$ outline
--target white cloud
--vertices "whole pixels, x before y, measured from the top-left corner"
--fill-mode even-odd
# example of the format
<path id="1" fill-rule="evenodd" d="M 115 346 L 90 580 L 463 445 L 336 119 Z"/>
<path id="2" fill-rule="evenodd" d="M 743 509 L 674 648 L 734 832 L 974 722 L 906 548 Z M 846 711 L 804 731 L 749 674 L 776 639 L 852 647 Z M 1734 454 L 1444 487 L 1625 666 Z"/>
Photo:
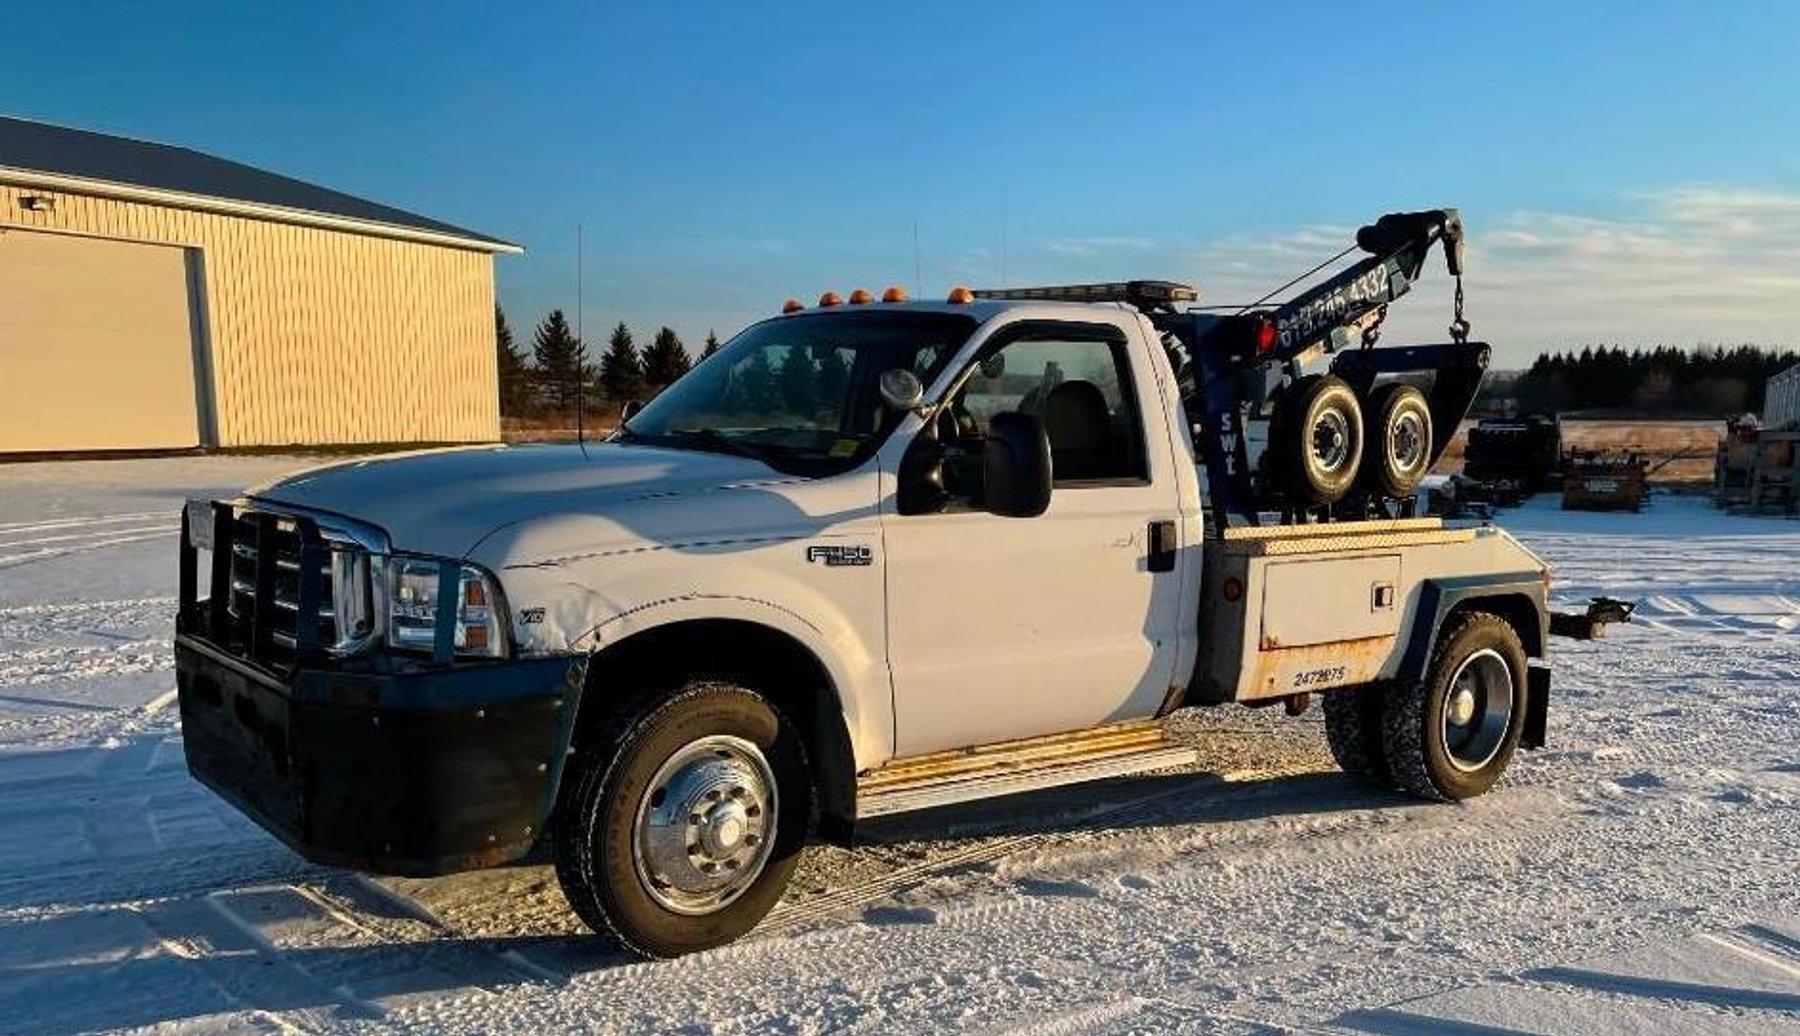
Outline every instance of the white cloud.
<path id="1" fill-rule="evenodd" d="M 1470 224 L 1465 290 L 1477 337 L 1494 342 L 1498 366 L 1523 366 L 1538 351 L 1602 341 L 1633 345 L 1744 342 L 1787 346 L 1800 340 L 1800 194 L 1684 187 L 1641 195 L 1628 218 L 1604 218 L 1566 213 L 1519 211 L 1485 222 L 1478 213 L 1464 213 Z M 1437 338 L 1448 323 L 1451 287 L 1440 260 L 1434 254 L 1417 291 L 1394 307 L 1387 326 L 1388 340 Z M 1321 235 L 1346 242 L 1346 230 L 1315 228 L 1293 234 L 1260 252 L 1271 257 Z M 1239 261 L 1258 252 L 1219 243 L 1205 249 Z M 1251 262 L 1249 268 L 1280 282 L 1273 269 Z M 1214 285 L 1238 290 L 1235 272 Z"/>
<path id="2" fill-rule="evenodd" d="M 1042 248 L 1056 255 L 1085 257 L 1122 252 L 1138 252 L 1154 250 L 1164 246 L 1156 240 L 1148 238 L 1121 236 L 1091 236 L 1087 237 L 1048 240 L 1042 243 Z"/>
<path id="3" fill-rule="evenodd" d="M 1496 214 L 1468 211 L 1467 312 L 1477 337 L 1494 343 L 1499 367 L 1525 366 L 1538 351 L 1602 342 L 1632 345 L 1756 342 L 1779 346 L 1800 342 L 1800 193 L 1688 186 L 1627 196 L 1626 215 L 1614 217 L 1527 210 Z M 1233 235 L 1186 247 L 1138 238 L 1082 238 L 1047 242 L 1015 259 L 1013 281 L 1115 279 L 1128 267 L 1131 276 L 1186 276 L 1201 287 L 1204 303 L 1248 303 L 1353 242 L 1354 225 L 1319 224 L 1272 235 Z M 1385 333 L 1388 342 L 1440 340 L 1449 321 L 1452 286 L 1436 251 L 1415 291 L 1392 309 Z"/>

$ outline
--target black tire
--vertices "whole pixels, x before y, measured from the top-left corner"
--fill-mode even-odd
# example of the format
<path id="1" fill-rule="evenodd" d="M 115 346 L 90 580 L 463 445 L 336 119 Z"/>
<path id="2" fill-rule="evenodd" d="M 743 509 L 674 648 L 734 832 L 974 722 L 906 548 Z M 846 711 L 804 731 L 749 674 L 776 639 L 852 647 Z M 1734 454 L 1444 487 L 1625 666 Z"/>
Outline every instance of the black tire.
<path id="1" fill-rule="evenodd" d="M 1487 792 L 1504 772 L 1518 746 L 1526 713 L 1527 665 L 1524 649 L 1515 630 L 1503 618 L 1483 612 L 1468 612 L 1443 630 L 1423 680 L 1415 685 L 1395 685 L 1387 695 L 1382 723 L 1383 747 L 1391 777 L 1399 789 L 1427 799 L 1459 801 Z M 1459 690 L 1468 690 L 1472 700 L 1468 721 L 1457 725 L 1451 702 Z M 1506 685 L 1504 715 L 1495 712 L 1503 681 Z"/>
<path id="2" fill-rule="evenodd" d="M 1375 388 L 1365 409 L 1369 440 L 1362 459 L 1361 484 L 1370 493 L 1396 499 L 1410 499 L 1429 470 L 1434 446 L 1431 415 L 1425 396 L 1415 386 L 1394 382 Z"/>
<path id="3" fill-rule="evenodd" d="M 555 840 L 556 873 L 572 909 L 597 933 L 610 935 L 631 950 L 648 957 L 671 957 L 724 945 L 749 932 L 779 900 L 799 859 L 810 828 L 815 797 L 803 744 L 790 723 L 763 697 L 749 688 L 718 682 L 696 682 L 628 711 L 576 775 L 577 789 L 560 810 Z M 772 778 L 770 797 L 773 826 L 756 837 L 769 842 L 759 870 L 749 882 L 688 913 L 677 910 L 658 897 L 681 894 L 664 884 L 657 891 L 639 863 L 641 812 L 659 808 L 677 781 L 664 777 L 663 787 L 650 787 L 669 765 L 695 746 L 723 739 L 756 746 Z M 694 765 L 716 765 L 701 750 Z M 728 794 L 706 799 L 727 802 Z"/>
<path id="4" fill-rule="evenodd" d="M 1324 693 L 1321 703 L 1328 746 L 1340 769 L 1348 774 L 1366 778 L 1375 783 L 1386 784 L 1391 780 L 1383 749 L 1382 730 L 1385 690 L 1381 685 L 1363 685 Z"/>
<path id="5" fill-rule="evenodd" d="M 1328 375 L 1301 378 L 1284 392 L 1276 405 L 1269 432 L 1270 471 L 1278 487 L 1299 506 L 1316 506 L 1334 503 L 1343 498 L 1355 484 L 1364 451 L 1363 411 L 1353 389 L 1344 380 Z"/>

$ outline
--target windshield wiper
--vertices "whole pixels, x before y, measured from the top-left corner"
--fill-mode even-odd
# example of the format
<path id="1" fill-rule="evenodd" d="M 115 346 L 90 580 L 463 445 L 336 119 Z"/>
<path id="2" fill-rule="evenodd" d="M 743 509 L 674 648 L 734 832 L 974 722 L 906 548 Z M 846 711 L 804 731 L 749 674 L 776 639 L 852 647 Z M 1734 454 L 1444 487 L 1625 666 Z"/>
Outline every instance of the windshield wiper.
<path id="1" fill-rule="evenodd" d="M 694 441 L 700 448 L 715 452 L 728 453 L 758 460 L 766 464 L 771 463 L 769 454 L 773 451 L 768 447 L 755 445 L 724 434 L 713 428 L 690 428 L 686 429 L 672 429 L 665 433 L 667 437 Z"/>

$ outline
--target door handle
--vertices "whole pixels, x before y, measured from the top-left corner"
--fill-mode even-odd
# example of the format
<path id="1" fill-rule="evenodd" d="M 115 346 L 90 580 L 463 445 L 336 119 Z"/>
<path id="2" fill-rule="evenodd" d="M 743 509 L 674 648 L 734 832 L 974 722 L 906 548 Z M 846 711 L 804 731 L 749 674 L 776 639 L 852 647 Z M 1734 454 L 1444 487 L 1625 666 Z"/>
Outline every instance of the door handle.
<path id="1" fill-rule="evenodd" d="M 1175 566 L 1177 546 L 1176 522 L 1172 520 L 1152 520 L 1148 527 L 1148 543 L 1147 570 L 1153 573 L 1172 571 Z"/>

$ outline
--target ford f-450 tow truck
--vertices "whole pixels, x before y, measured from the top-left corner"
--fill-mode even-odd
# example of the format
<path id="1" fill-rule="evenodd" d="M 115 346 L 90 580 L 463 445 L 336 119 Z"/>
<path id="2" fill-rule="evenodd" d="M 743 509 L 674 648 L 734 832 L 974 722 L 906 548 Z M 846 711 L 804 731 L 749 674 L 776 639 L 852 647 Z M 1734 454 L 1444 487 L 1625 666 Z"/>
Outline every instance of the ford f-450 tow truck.
<path id="1" fill-rule="evenodd" d="M 1331 750 L 1346 771 L 1432 799 L 1458 800 L 1488 791 L 1519 748 L 1545 741 L 1550 634 L 1595 635 L 1622 606 L 1551 616 L 1546 566 L 1499 527 L 1453 527 L 1412 514 L 1414 490 L 1478 387 L 1488 353 L 1461 321 L 1461 224 L 1453 209 L 1387 216 L 1358 234 L 1364 259 L 1287 303 L 1223 313 L 1196 308 L 1193 288 L 1163 280 L 951 293 L 946 302 L 831 295 L 752 325 L 594 444 L 450 449 L 338 463 L 184 510 L 176 661 L 184 744 L 191 773 L 310 860 L 375 872 L 428 875 L 508 863 L 547 843 L 569 903 L 587 924 L 650 956 L 712 948 L 746 933 L 778 900 L 808 840 L 847 842 L 869 817 L 1192 762 L 1195 750 L 1165 738 L 1159 720 L 1182 705 L 1322 703 Z M 1379 321 L 1440 242 L 1459 287 L 1450 343 L 1379 347 Z"/>

